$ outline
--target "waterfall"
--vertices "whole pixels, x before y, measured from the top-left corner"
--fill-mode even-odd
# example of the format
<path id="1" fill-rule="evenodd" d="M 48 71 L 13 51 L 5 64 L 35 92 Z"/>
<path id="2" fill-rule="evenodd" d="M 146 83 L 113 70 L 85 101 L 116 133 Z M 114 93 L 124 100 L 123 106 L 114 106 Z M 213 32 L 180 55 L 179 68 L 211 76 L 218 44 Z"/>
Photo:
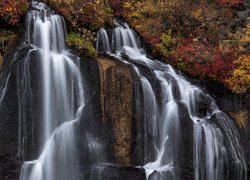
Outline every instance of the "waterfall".
<path id="1" fill-rule="evenodd" d="M 80 62 L 80 58 L 71 53 L 67 48 L 65 41 L 66 37 L 66 29 L 63 17 L 53 12 L 48 6 L 41 2 L 31 1 L 31 9 L 26 15 L 26 21 L 24 35 L 7 60 L 4 70 L 0 92 L 0 106 L 1 124 L 0 134 L 3 138 L 0 142 L 0 178 L 26 180 L 74 180 L 135 179 L 144 178 L 144 171 L 134 167 L 126 167 L 112 163 L 116 161 L 112 147 L 108 147 L 115 138 L 111 129 L 112 124 L 102 124 L 100 119 L 99 104 L 99 94 L 90 96 L 87 85 L 89 76 L 85 78 L 80 69 L 85 62 Z M 143 128 L 131 142 L 131 146 L 136 152 L 130 153 L 138 155 L 137 166 L 144 168 L 148 180 L 181 180 L 185 179 L 204 180 L 246 180 L 246 164 L 243 150 L 235 123 L 229 116 L 218 108 L 214 99 L 201 89 L 188 81 L 181 73 L 169 65 L 153 59 L 148 58 L 137 33 L 125 23 L 115 20 L 115 27 L 111 32 L 102 27 L 97 34 L 97 41 L 96 48 L 98 52 L 107 54 L 126 66 L 132 71 L 133 84 L 135 89 L 133 95 L 135 99 L 133 106 L 135 117 L 136 128 Z M 91 75 L 96 73 L 90 85 L 99 88 L 99 74 L 91 69 L 92 64 L 84 66 Z M 98 70 L 98 64 L 94 61 L 90 61 L 96 63 L 94 67 Z M 133 128 L 131 134 L 136 134 Z M 138 123 L 144 127 L 137 127 Z M 106 157 L 111 158 L 107 162 Z"/>
<path id="2" fill-rule="evenodd" d="M 142 101 L 144 128 L 144 166 L 148 179 L 153 180 L 181 180 L 183 175 L 183 164 L 188 164 L 188 161 L 183 163 L 183 153 L 182 148 L 187 144 L 183 138 L 183 129 L 189 127 L 182 127 L 190 120 L 192 125 L 189 129 L 192 140 L 189 144 L 191 144 L 191 155 L 193 164 L 189 164 L 193 171 L 193 179 L 200 180 L 246 179 L 246 163 L 244 157 L 244 153 L 239 141 L 239 135 L 232 119 L 220 110 L 213 99 L 199 88 L 191 84 L 180 72 L 176 72 L 171 66 L 155 60 L 149 59 L 145 51 L 141 45 L 139 36 L 125 23 L 115 21 L 116 26 L 113 30 L 112 37 L 109 37 L 107 32 L 103 27 L 98 33 L 97 48 L 99 52 L 104 52 L 116 58 L 120 61 L 132 67 L 139 81 L 142 91 L 136 91 L 135 97 L 141 97 Z M 188 152 L 188 149 L 183 150 Z M 155 81 L 154 85 L 152 81 Z M 204 107 L 200 106 L 204 104 Z"/>
<path id="3" fill-rule="evenodd" d="M 26 31 L 24 43 L 29 44 L 30 48 L 29 52 L 26 57 L 26 62 L 30 59 L 32 54 L 36 53 L 36 59 L 41 65 L 40 77 L 41 83 L 41 114 L 39 136 L 39 151 L 40 155 L 37 159 L 25 161 L 22 166 L 20 176 L 20 180 L 70 180 L 68 179 L 76 180 L 80 179 L 78 167 L 79 163 L 79 158 L 76 135 L 78 123 L 81 116 L 81 111 L 85 104 L 85 99 L 84 94 L 86 94 L 83 79 L 77 63 L 77 57 L 69 53 L 66 48 L 65 43 L 66 30 L 64 21 L 62 17 L 53 13 L 46 5 L 40 2 L 33 1 L 32 6 L 33 10 L 29 11 L 26 22 Z M 23 146 L 25 137 L 23 130 L 20 130 L 20 150 L 21 154 L 26 154 Z M 19 93 L 19 106 L 22 107 L 22 93 Z M 25 83 L 30 81 L 25 74 Z M 20 127 L 23 122 L 20 116 Z M 20 84 L 20 91 L 23 88 Z"/>

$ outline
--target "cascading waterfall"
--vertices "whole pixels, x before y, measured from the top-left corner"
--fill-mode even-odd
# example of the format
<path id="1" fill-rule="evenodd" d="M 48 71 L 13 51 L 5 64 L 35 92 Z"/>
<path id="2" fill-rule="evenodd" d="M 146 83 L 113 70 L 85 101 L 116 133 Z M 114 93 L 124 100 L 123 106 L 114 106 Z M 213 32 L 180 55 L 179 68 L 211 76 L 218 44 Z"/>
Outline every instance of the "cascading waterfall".
<path id="1" fill-rule="evenodd" d="M 77 123 L 81 115 L 81 110 L 85 103 L 84 96 L 84 88 L 82 76 L 77 64 L 77 58 L 68 52 L 65 47 L 65 40 L 66 32 L 63 18 L 60 16 L 52 13 L 46 5 L 42 3 L 33 1 L 32 4 L 33 9 L 27 14 L 25 42 L 29 44 L 30 48 L 30 52 L 36 52 L 37 56 L 37 60 L 39 60 L 41 65 L 42 108 L 41 117 L 40 142 L 40 156 L 35 160 L 29 161 L 25 161 L 22 167 L 20 175 L 20 180 L 68 180 L 70 179 L 75 180 L 80 179 L 77 167 L 79 164 L 79 157 L 76 144 L 76 138 L 75 136 Z M 21 137 L 20 146 L 22 148 L 22 142 L 25 137 Z M 30 59 L 30 53 L 27 54 L 26 60 Z"/>
<path id="2" fill-rule="evenodd" d="M 11 105 L 11 111 L 4 113 L 2 126 L 16 121 L 10 121 L 10 116 L 18 120 L 18 126 L 5 126 L 1 134 L 13 127 L 17 127 L 11 136 L 6 136 L 1 146 L 9 145 L 9 140 L 20 138 L 9 147 L 14 150 L 10 154 L 14 154 L 18 151 L 14 161 L 9 157 L 7 164 L 18 170 L 20 161 L 22 164 L 21 171 L 19 175 L 19 180 L 49 180 L 114 179 L 109 175 L 114 173 L 116 178 L 125 172 L 129 172 L 129 168 L 115 165 L 105 161 L 104 146 L 99 142 L 103 133 L 96 135 L 92 132 L 97 131 L 92 125 L 98 124 L 97 129 L 101 126 L 98 121 L 86 125 L 86 118 L 99 115 L 95 112 L 91 112 L 88 117 L 85 112 L 95 110 L 88 103 L 89 96 L 79 68 L 79 58 L 68 51 L 65 44 L 66 28 L 62 17 L 54 13 L 43 3 L 32 1 L 32 10 L 27 13 L 25 36 L 13 52 L 4 73 L 4 79 L 0 91 L 0 110 L 5 111 Z M 233 120 L 226 114 L 220 111 L 212 98 L 199 88 L 188 82 L 182 74 L 174 70 L 171 66 L 155 60 L 149 59 L 141 44 L 140 39 L 134 30 L 130 28 L 127 24 L 115 21 L 116 28 L 109 35 L 105 29 L 101 28 L 97 35 L 97 51 L 108 54 L 131 68 L 135 79 L 135 102 L 136 120 L 142 121 L 143 129 L 143 137 L 135 137 L 138 148 L 143 157 L 139 165 L 143 167 L 149 180 L 181 180 L 185 179 L 206 180 L 246 180 L 246 163 L 240 141 L 240 137 Z M 4 178 L 15 177 L 14 173 L 10 175 L 5 171 Z M 18 98 L 14 103 L 8 103 L 10 95 L 12 99 Z M 1 162 L 1 167 L 6 162 Z M 183 172 L 186 167 L 188 172 Z"/>
<path id="3" fill-rule="evenodd" d="M 239 135 L 231 118 L 219 110 L 213 99 L 199 88 L 193 85 L 184 78 L 180 73 L 176 73 L 174 69 L 169 65 L 164 64 L 156 60 L 152 60 L 146 57 L 145 50 L 141 47 L 139 38 L 133 30 L 125 23 L 115 22 L 116 26 L 113 31 L 112 38 L 108 38 L 107 31 L 103 28 L 98 32 L 97 46 L 97 50 L 102 53 L 106 53 L 117 58 L 124 63 L 130 65 L 139 79 L 143 93 L 137 92 L 136 96 L 141 97 L 143 101 L 144 141 L 144 167 L 146 171 L 147 178 L 157 180 L 176 180 L 181 179 L 180 161 L 181 137 L 182 133 L 181 128 L 180 115 L 183 109 L 187 108 L 188 114 L 186 118 L 192 119 L 193 125 L 193 163 L 194 179 L 199 180 L 212 180 L 235 179 L 241 180 L 246 179 L 246 164 L 243 150 L 239 142 Z M 204 111 L 199 106 L 200 101 L 203 97 L 208 105 Z M 154 78 L 158 84 L 155 88 L 149 79 Z M 145 72 L 145 68 L 150 72 L 150 76 Z M 142 65 L 144 71 L 140 71 Z"/>

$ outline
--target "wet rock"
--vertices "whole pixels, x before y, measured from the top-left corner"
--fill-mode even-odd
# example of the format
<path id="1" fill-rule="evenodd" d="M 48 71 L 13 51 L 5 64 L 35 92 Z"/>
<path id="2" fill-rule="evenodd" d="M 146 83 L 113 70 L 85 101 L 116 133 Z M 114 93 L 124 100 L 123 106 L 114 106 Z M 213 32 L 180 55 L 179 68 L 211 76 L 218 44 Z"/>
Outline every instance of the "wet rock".
<path id="1" fill-rule="evenodd" d="M 169 180 L 173 180 L 175 179 L 173 174 L 170 172 L 163 172 L 165 173 L 161 172 L 155 171 L 151 174 L 150 174 L 148 179 L 151 180 L 167 180 L 165 179 Z"/>
<path id="2" fill-rule="evenodd" d="M 18 112 L 18 104 L 17 100 L 18 98 L 16 93 L 17 89 L 16 84 L 16 77 L 13 73 L 9 80 L 15 83 L 9 83 L 8 88 L 6 91 L 5 95 L 1 101 L 0 112 L 1 121 L 0 122 L 0 134 L 1 138 L 0 145 L 0 179 L 6 179 L 10 178 L 17 179 L 18 170 L 19 166 L 18 159 L 19 161 L 18 152 L 18 120 L 18 116 L 16 112 Z"/>
<path id="3" fill-rule="evenodd" d="M 35 109 L 40 109 L 37 102 L 39 99 L 39 88 L 37 84 L 39 78 L 35 74 L 40 72 L 38 68 L 39 64 L 35 57 L 36 57 L 35 52 L 30 54 L 30 59 L 25 59 L 30 47 L 21 46 L 15 49 L 15 54 L 10 53 L 5 60 L 3 75 L 1 81 L 2 85 L 6 84 L 5 91 L 0 93 L 4 94 L 0 103 L 0 115 L 1 119 L 0 124 L 0 134 L 1 138 L 0 145 L 0 179 L 17 179 L 20 169 L 20 161 L 32 159 L 37 155 L 38 149 L 38 141 L 34 141 L 38 132 L 36 128 L 39 125 L 36 120 L 39 116 L 39 110 L 35 111 Z M 27 137 L 20 142 L 20 135 Z M 29 84 L 25 83 L 28 81 L 24 78 L 30 78 Z M 25 74 L 25 69 L 29 70 L 29 74 Z M 31 95 L 29 93 L 30 91 L 37 92 Z M 18 111 L 23 115 L 18 117 Z M 35 113 L 38 116 L 34 116 Z"/>
<path id="4" fill-rule="evenodd" d="M 250 9 L 248 9 L 244 11 L 237 11 L 236 14 L 241 20 L 245 21 L 250 15 Z"/>
<path id="5" fill-rule="evenodd" d="M 135 180 L 146 180 L 146 176 L 144 170 L 141 168 L 130 167 L 118 166 L 107 166 L 109 167 L 105 167 L 101 172 L 101 178 L 100 180 Z"/>
<path id="6" fill-rule="evenodd" d="M 188 111 L 188 110 L 185 104 L 181 102 L 178 102 L 178 111 L 180 112 L 179 114 L 181 131 L 180 132 L 180 144 L 178 158 L 177 158 L 179 161 L 179 169 L 177 169 L 178 174 L 179 178 L 184 180 L 189 179 L 194 179 L 193 154 L 193 122 L 190 118 Z"/>
<path id="7" fill-rule="evenodd" d="M 197 92 L 195 99 L 196 97 L 196 106 L 198 110 L 198 114 L 196 115 L 199 117 L 205 117 L 207 113 L 208 112 L 212 102 L 212 98 L 203 92 L 199 92 L 198 94 Z"/>
<path id="8" fill-rule="evenodd" d="M 126 53 L 122 52 L 120 55 L 122 58 L 128 60 L 129 58 L 129 57 Z"/>

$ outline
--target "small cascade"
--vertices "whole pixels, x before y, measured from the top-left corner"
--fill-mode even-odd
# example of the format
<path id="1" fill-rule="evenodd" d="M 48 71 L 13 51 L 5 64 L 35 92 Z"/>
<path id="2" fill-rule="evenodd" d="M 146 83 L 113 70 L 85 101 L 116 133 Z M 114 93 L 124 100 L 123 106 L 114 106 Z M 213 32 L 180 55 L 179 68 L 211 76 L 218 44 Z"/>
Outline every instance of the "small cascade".
<path id="1" fill-rule="evenodd" d="M 99 33 L 97 35 L 97 42 L 98 40 L 96 48 L 97 52 L 98 51 L 100 50 L 110 52 L 111 50 L 109 42 L 106 40 L 108 40 L 108 36 L 106 30 L 103 28 L 102 27 L 99 31 Z"/>
<path id="2" fill-rule="evenodd" d="M 63 17 L 53 13 L 44 3 L 33 1 L 32 6 L 33 10 L 28 12 L 26 22 L 26 31 L 23 43 L 29 46 L 28 52 L 24 60 L 28 62 L 35 56 L 40 65 L 40 77 L 41 83 L 39 87 L 41 87 L 41 113 L 39 121 L 39 133 L 36 142 L 39 142 L 38 151 L 39 157 L 32 160 L 25 158 L 26 150 L 25 146 L 28 143 L 26 139 L 27 130 L 20 127 L 25 127 L 26 118 L 22 116 L 22 108 L 26 107 L 22 104 L 23 98 L 32 95 L 31 91 L 26 91 L 30 89 L 29 65 L 25 66 L 27 70 L 24 71 L 22 80 L 18 86 L 20 91 L 18 94 L 19 98 L 20 116 L 19 120 L 20 126 L 19 134 L 20 140 L 20 157 L 24 157 L 19 180 L 80 180 L 83 173 L 80 169 L 82 162 L 80 162 L 80 152 L 78 136 L 78 132 L 80 120 L 83 115 L 82 112 L 86 103 L 85 99 L 87 94 L 82 75 L 78 66 L 78 58 L 67 51 L 65 43 L 66 31 L 65 25 Z M 92 141 L 91 136 L 86 134 L 86 145 L 93 155 L 95 153 L 101 153 L 100 143 Z"/>
<path id="3" fill-rule="evenodd" d="M 147 58 L 145 51 L 140 44 L 140 38 L 127 24 L 115 21 L 116 28 L 113 29 L 112 37 L 111 38 L 103 27 L 98 33 L 97 48 L 99 52 L 104 52 L 116 58 L 125 64 L 131 66 L 140 82 L 139 83 L 142 91 L 137 90 L 135 96 L 142 101 L 144 128 L 144 153 L 144 166 L 148 179 L 153 180 L 179 180 L 183 179 L 183 167 L 189 162 L 182 162 L 184 157 L 183 152 L 191 149 L 192 154 L 190 156 L 193 163 L 187 165 L 193 169 L 193 171 L 191 179 L 202 180 L 246 179 L 246 163 L 244 157 L 244 153 L 239 142 L 239 135 L 231 118 L 219 110 L 213 99 L 199 88 L 193 85 L 184 78 L 181 73 L 177 72 L 170 66 L 158 61 Z M 186 129 L 193 133 L 188 134 L 192 140 L 191 143 L 182 137 L 188 136 L 182 132 Z M 190 124 L 191 121 L 191 126 L 184 127 L 184 124 Z"/>

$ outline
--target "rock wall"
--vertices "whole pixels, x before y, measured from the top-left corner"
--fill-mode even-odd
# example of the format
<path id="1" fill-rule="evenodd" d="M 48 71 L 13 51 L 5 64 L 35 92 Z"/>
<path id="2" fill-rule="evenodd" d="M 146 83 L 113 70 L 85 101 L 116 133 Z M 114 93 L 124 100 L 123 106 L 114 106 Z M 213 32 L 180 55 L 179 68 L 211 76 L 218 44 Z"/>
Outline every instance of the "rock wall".
<path id="1" fill-rule="evenodd" d="M 131 140 L 132 136 L 131 132 L 132 120 L 132 110 L 133 84 L 130 70 L 124 65 L 116 61 L 110 59 L 104 58 L 98 58 L 97 61 L 99 66 L 101 82 L 100 83 L 100 94 L 102 110 L 102 119 L 104 123 L 112 123 L 112 130 L 114 134 L 114 155 L 118 163 L 129 165 L 131 162 Z"/>
<path id="2" fill-rule="evenodd" d="M 0 93 L 3 95 L 0 101 L 0 134 L 1 138 L 0 145 L 0 179 L 17 179 L 20 171 L 20 166 L 23 160 L 30 160 L 38 155 L 38 147 L 39 141 L 37 140 L 39 121 L 39 112 L 41 108 L 39 106 L 40 99 L 39 82 L 38 73 L 39 75 L 39 65 L 38 61 L 35 61 L 35 53 L 31 55 L 31 59 L 24 61 L 28 51 L 29 51 L 29 47 L 25 46 L 15 48 L 15 53 L 13 52 L 8 55 L 5 60 L 4 69 L 1 80 L 1 89 Z"/>

